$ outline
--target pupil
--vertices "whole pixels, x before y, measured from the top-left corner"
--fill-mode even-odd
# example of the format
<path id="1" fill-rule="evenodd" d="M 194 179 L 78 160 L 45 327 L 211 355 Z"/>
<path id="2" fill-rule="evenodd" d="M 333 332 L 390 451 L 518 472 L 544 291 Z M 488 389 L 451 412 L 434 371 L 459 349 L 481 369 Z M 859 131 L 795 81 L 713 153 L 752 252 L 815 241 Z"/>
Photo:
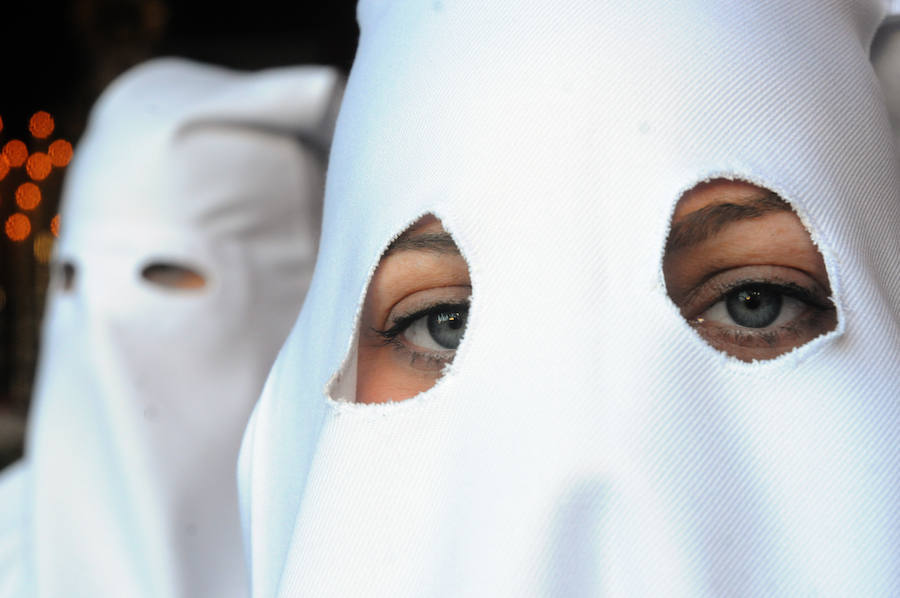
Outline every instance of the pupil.
<path id="1" fill-rule="evenodd" d="M 737 325 L 752 328 L 762 328 L 770 325 L 780 316 L 783 300 L 782 295 L 776 290 L 763 285 L 754 285 L 737 289 L 726 296 L 726 307 L 729 314 Z"/>
<path id="2" fill-rule="evenodd" d="M 756 309 L 760 306 L 761 302 L 759 298 L 758 293 L 745 291 L 740 294 L 740 298 L 746 308 L 751 309 L 751 310 Z"/>

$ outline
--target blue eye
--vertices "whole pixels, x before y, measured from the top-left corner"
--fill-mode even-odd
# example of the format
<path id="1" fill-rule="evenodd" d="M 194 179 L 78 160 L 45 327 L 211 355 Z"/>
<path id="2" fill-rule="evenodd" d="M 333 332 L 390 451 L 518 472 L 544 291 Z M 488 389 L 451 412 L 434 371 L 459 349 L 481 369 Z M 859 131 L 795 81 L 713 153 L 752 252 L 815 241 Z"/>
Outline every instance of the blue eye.
<path id="1" fill-rule="evenodd" d="M 398 342 L 398 337 L 402 337 L 408 344 L 418 348 L 436 352 L 452 353 L 459 345 L 466 328 L 468 312 L 468 303 L 460 304 L 442 304 L 423 309 L 398 319 L 392 327 L 386 330 L 374 330 L 388 342 Z"/>
<path id="2" fill-rule="evenodd" d="M 409 323 L 402 332 L 403 336 L 412 344 L 425 349 L 437 351 L 455 350 L 459 345 L 465 330 L 468 310 L 467 306 L 453 305 L 442 305 L 431 308 L 425 312 L 420 312 L 411 316 Z"/>
<path id="3" fill-rule="evenodd" d="M 728 314 L 737 325 L 752 328 L 764 328 L 775 322 L 781 313 L 783 304 L 783 292 L 768 285 L 750 285 L 735 290 L 727 294 L 724 301 Z"/>
<path id="4" fill-rule="evenodd" d="M 395 318 L 391 327 L 385 330 L 373 329 L 376 334 L 402 354 L 408 357 L 413 368 L 427 370 L 440 370 L 452 361 L 465 333 L 469 308 L 468 300 L 457 303 L 443 303 L 421 308 L 411 313 Z"/>
<path id="5" fill-rule="evenodd" d="M 465 330 L 467 310 L 444 310 L 433 312 L 426 316 L 427 320 L 427 329 L 431 337 L 437 344 L 446 349 L 456 349 L 460 342 L 463 334 Z"/>
<path id="6" fill-rule="evenodd" d="M 694 322 L 698 324 L 711 323 L 748 329 L 768 329 L 793 322 L 805 314 L 815 311 L 826 311 L 833 310 L 832 306 L 822 304 L 808 291 L 796 285 L 790 284 L 777 284 L 762 282 L 745 282 L 724 293 L 717 302 L 705 310 Z"/>

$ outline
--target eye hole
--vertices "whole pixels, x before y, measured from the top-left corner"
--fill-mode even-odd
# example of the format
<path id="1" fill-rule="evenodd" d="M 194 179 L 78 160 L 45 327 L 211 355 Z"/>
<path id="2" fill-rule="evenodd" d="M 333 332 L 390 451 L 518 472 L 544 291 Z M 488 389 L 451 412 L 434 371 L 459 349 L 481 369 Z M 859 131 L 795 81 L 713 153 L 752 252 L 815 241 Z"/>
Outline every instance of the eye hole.
<path id="1" fill-rule="evenodd" d="M 361 318 L 358 346 L 356 393 L 356 402 L 375 403 L 407 399 L 432 387 L 443 374 L 445 367 L 452 362 L 466 332 L 471 288 L 468 266 L 456 244 L 437 218 L 429 215 L 421 219 L 399 236 L 385 251 L 368 288 Z"/>
<path id="2" fill-rule="evenodd" d="M 62 281 L 61 288 L 67 292 L 73 290 L 75 283 L 76 270 L 74 265 L 69 261 L 61 263 L 60 270 Z"/>
<path id="3" fill-rule="evenodd" d="M 797 216 L 788 204 L 771 191 L 747 183 L 725 180 L 716 180 L 696 186 L 680 200 L 674 214 L 663 265 L 667 288 L 670 296 L 692 327 L 712 346 L 744 361 L 774 358 L 834 329 L 837 320 L 824 260 Z"/>
<path id="4" fill-rule="evenodd" d="M 205 287 L 206 283 L 205 279 L 200 273 L 186 266 L 170 263 L 157 262 L 145 266 L 141 272 L 142 278 L 154 285 L 170 289 L 196 290 Z"/>

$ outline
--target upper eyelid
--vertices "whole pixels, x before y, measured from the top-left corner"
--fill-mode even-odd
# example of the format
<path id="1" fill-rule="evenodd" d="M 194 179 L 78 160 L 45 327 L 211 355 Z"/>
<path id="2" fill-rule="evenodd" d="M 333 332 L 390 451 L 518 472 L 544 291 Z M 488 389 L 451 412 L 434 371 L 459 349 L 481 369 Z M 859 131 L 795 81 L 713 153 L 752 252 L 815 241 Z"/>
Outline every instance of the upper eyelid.
<path id="1" fill-rule="evenodd" d="M 788 291 L 783 294 L 792 296 L 796 298 L 812 302 L 816 300 L 815 293 L 805 288 L 801 285 L 791 282 L 775 282 L 767 280 L 755 279 L 743 279 L 728 284 L 720 293 L 719 299 L 724 298 L 724 296 L 741 288 L 751 286 L 763 286 L 773 288 L 782 291 Z"/>
<path id="2" fill-rule="evenodd" d="M 416 310 L 393 319 L 393 325 L 383 332 L 389 333 L 395 330 L 402 331 L 412 323 L 417 320 L 440 308 L 453 308 L 462 307 L 468 310 L 469 306 L 469 298 L 462 302 L 452 302 L 444 301 L 436 302 L 426 307 L 421 307 Z"/>
<path id="3" fill-rule="evenodd" d="M 753 286 L 764 286 L 772 288 L 781 294 L 803 303 L 813 308 L 823 311 L 828 311 L 836 309 L 834 305 L 830 300 L 820 301 L 816 295 L 808 290 L 799 285 L 792 283 L 775 283 L 750 280 L 752 281 L 743 281 L 732 286 L 731 289 L 719 294 L 713 301 L 706 303 L 704 307 L 699 308 L 695 310 L 699 314 L 691 318 L 692 321 L 715 306 L 726 300 L 727 295 L 742 288 Z"/>
<path id="4" fill-rule="evenodd" d="M 713 272 L 696 283 L 691 290 L 683 295 L 678 302 L 681 307 L 692 303 L 702 296 L 709 294 L 710 285 L 720 300 L 726 294 L 742 286 L 754 284 L 764 284 L 791 288 L 793 286 L 802 290 L 814 297 L 822 296 L 822 304 L 828 302 L 831 293 L 829 287 L 821 285 L 814 275 L 804 270 L 788 266 L 758 266 L 754 265 L 740 268 L 727 268 Z M 754 276 L 751 272 L 734 281 L 723 282 L 717 279 L 727 276 L 729 272 L 760 267 L 773 269 L 777 274 L 784 270 L 793 272 L 811 282 L 808 286 L 802 285 L 790 280 L 784 275 L 768 275 L 761 274 Z"/>
<path id="5" fill-rule="evenodd" d="M 393 302 L 387 310 L 388 317 L 396 310 L 397 306 L 411 300 L 411 298 L 420 295 L 429 294 L 428 298 L 419 301 L 412 310 L 406 309 L 401 316 L 391 317 L 387 319 L 395 321 L 399 318 L 438 306 L 443 305 L 453 305 L 467 303 L 471 300 L 471 292 L 472 286 L 469 284 L 454 284 L 452 285 L 422 289 L 411 292 Z M 468 289 L 468 294 L 464 297 L 459 295 L 434 297 L 433 293 L 444 291 L 450 294 L 446 289 Z"/>

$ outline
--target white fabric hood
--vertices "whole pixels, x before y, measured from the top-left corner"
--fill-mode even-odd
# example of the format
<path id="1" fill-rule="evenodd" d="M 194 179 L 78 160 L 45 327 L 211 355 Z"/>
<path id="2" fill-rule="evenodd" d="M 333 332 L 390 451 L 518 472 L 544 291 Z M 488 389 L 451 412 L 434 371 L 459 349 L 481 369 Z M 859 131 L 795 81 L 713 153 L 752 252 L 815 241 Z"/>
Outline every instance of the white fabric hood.
<path id="1" fill-rule="evenodd" d="M 884 597 L 900 595 L 900 184 L 887 112 L 868 55 L 870 41 L 888 9 L 887 2 L 810 0 L 595 2 L 364 0 L 358 6 L 361 36 L 331 150 L 321 248 L 307 302 L 270 375 L 244 440 L 238 475 L 255 598 L 298 596 L 633 596 Z M 708 346 L 686 322 L 667 294 L 660 266 L 673 207 L 684 191 L 713 176 L 743 179 L 775 191 L 796 209 L 825 258 L 838 316 L 837 329 L 773 360 L 743 363 Z M 472 297 L 467 330 L 451 367 L 435 387 L 405 402 L 370 405 L 328 399 L 324 389 L 352 351 L 357 314 L 372 272 L 389 242 L 425 212 L 438 215 L 470 264 Z"/>
<path id="2" fill-rule="evenodd" d="M 37 385 L 26 450 L 28 490 L 33 503 L 27 543 L 29 595 L 45 597 L 236 597 L 248 594 L 234 474 L 241 434 L 268 370 L 304 299 L 317 249 L 326 156 L 343 79 L 336 70 L 323 67 L 291 67 L 246 74 L 174 58 L 149 61 L 120 76 L 98 100 L 65 181 L 56 263 L 74 266 L 71 290 L 66 290 L 61 267 L 53 275 L 45 319 Z M 141 277 L 144 268 L 155 263 L 187 267 L 206 278 L 203 289 L 183 290 L 155 286 Z"/>

